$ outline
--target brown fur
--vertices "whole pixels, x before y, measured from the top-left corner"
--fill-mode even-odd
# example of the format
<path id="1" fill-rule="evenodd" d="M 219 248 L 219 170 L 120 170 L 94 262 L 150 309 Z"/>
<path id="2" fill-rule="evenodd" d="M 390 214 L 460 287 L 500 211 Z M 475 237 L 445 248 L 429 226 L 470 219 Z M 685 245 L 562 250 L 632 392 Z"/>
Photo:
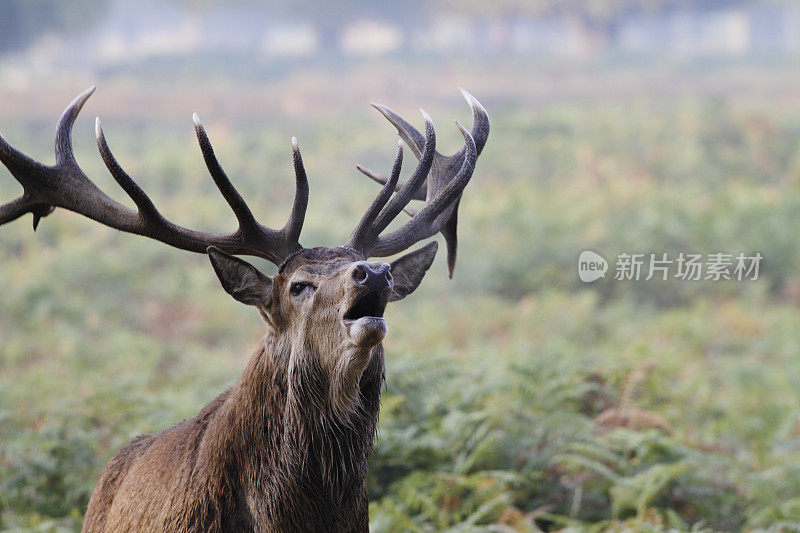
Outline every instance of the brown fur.
<path id="1" fill-rule="evenodd" d="M 349 347 L 340 315 L 358 291 L 348 282 L 355 255 L 344 249 L 307 250 L 290 261 L 275 278 L 269 302 L 258 307 L 268 324 L 268 332 L 235 386 L 208 404 L 198 415 L 159 434 L 140 436 L 121 449 L 106 466 L 91 498 L 82 530 L 86 531 L 368 531 L 368 502 L 365 481 L 368 456 L 372 450 L 379 408 L 380 389 L 384 378 L 384 358 L 382 345 Z M 287 290 L 300 277 L 318 284 L 312 297 L 290 299 Z"/>

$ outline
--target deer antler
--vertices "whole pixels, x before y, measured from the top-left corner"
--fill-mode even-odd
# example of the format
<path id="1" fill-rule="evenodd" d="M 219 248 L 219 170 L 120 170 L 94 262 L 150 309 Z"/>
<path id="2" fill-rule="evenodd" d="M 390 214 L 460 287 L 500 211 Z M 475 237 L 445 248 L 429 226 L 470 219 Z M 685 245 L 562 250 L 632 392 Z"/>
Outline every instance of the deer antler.
<path id="1" fill-rule="evenodd" d="M 215 183 L 237 218 L 239 226 L 235 232 L 228 234 L 205 233 L 181 227 L 164 218 L 147 195 L 120 166 L 108 148 L 99 117 L 96 122 L 98 148 L 107 167 L 115 179 L 136 205 L 137 210 L 133 210 L 115 201 L 100 190 L 77 165 L 72 148 L 71 132 L 74 122 L 83 105 L 94 91 L 92 87 L 77 97 L 65 110 L 58 123 L 55 146 L 56 162 L 53 166 L 41 165 L 14 148 L 0 135 L 0 160 L 24 188 L 22 196 L 0 207 L 0 226 L 30 212 L 33 216 L 34 231 L 41 218 L 48 215 L 57 207 L 73 211 L 115 229 L 152 238 L 174 247 L 204 254 L 209 246 L 215 246 L 231 254 L 259 256 L 279 265 L 288 256 L 302 249 L 298 241 L 305 215 L 308 199 L 308 183 L 296 139 L 292 139 L 296 187 L 294 205 L 288 221 L 282 229 L 276 230 L 265 227 L 256 220 L 248 206 L 225 174 L 217 160 L 207 135 L 197 115 L 194 116 L 195 129 L 206 165 Z"/>
<path id="2" fill-rule="evenodd" d="M 388 256 L 399 252 L 419 241 L 429 237 L 440 231 L 444 235 L 448 248 L 448 273 L 451 278 L 455 266 L 457 246 L 457 211 L 462 191 L 470 179 L 477 159 L 488 137 L 490 126 L 487 113 L 478 101 L 465 90 L 459 89 L 472 109 L 473 119 L 472 131 L 468 132 L 456 121 L 465 139 L 464 145 L 454 156 L 446 157 L 435 150 L 435 136 L 430 118 L 423 112 L 426 122 L 426 133 L 425 137 L 405 120 L 385 106 L 373 104 L 397 129 L 398 133 L 419 160 L 419 165 L 410 179 L 403 184 L 398 181 L 402 156 L 402 148 L 398 149 L 398 153 L 389 179 L 358 164 L 357 169 L 384 187 L 362 218 L 345 246 L 352 248 L 368 256 Z M 384 236 L 379 235 L 400 211 L 405 210 L 413 218 L 400 228 Z M 426 206 L 418 212 L 406 207 L 410 199 L 425 200 Z M 389 200 L 394 191 L 398 194 Z"/>

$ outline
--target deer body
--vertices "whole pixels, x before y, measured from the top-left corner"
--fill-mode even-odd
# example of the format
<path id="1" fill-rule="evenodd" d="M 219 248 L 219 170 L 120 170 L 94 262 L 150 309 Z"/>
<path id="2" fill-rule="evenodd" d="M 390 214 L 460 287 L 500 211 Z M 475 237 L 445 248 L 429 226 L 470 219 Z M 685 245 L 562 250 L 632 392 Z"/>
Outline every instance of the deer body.
<path id="1" fill-rule="evenodd" d="M 389 178 L 358 168 L 383 186 L 343 246 L 305 248 L 298 243 L 308 201 L 308 182 L 295 138 L 292 143 L 296 184 L 295 202 L 286 225 L 279 230 L 262 227 L 222 170 L 199 118 L 194 117 L 197 136 L 209 172 L 239 221 L 239 229 L 229 234 L 199 232 L 170 223 L 119 165 L 107 144 L 98 118 L 96 125 L 98 147 L 108 170 L 136 205 L 136 211 L 116 202 L 95 186 L 79 167 L 72 152 L 71 131 L 76 116 L 94 89 L 75 99 L 62 116 L 56 134 L 56 164 L 49 167 L 33 161 L 0 137 L 0 160 L 23 186 L 24 195 L 0 207 L 0 225 L 31 212 L 35 226 L 60 206 L 122 231 L 147 236 L 183 250 L 207 253 L 224 290 L 241 303 L 256 307 L 268 332 L 235 386 L 217 397 L 194 417 L 157 434 L 139 436 L 120 450 L 106 466 L 89 502 L 82 531 L 365 531 L 369 528 L 366 471 L 375 436 L 384 371 L 383 340 L 388 328 L 383 317 L 386 304 L 412 294 L 433 262 L 438 246 L 434 241 L 389 263 L 368 260 L 399 253 L 441 231 L 448 246 L 448 270 L 452 276 L 456 253 L 457 206 L 490 130 L 487 115 L 478 102 L 464 91 L 473 113 L 472 133 L 457 123 L 466 143 L 454 156 L 446 157 L 435 151 L 435 131 L 426 113 L 425 136 L 387 108 L 376 105 L 420 161 L 404 185 L 399 182 L 403 152 L 400 144 Z M 280 268 L 271 278 L 235 255 L 253 255 L 272 261 Z M 383 234 L 388 225 L 404 209 L 412 218 L 397 229 Z M 411 199 L 426 201 L 419 213 L 405 208 Z"/>
<path id="2" fill-rule="evenodd" d="M 143 436 L 126 445 L 107 465 L 91 498 L 84 531 L 121 531 L 126 529 L 156 531 L 272 530 L 277 531 L 364 531 L 368 529 L 368 505 L 365 480 L 367 458 L 371 450 L 378 413 L 380 388 L 383 380 L 383 348 L 375 347 L 358 386 L 360 408 L 341 419 L 315 407 L 308 408 L 289 397 L 286 376 L 290 354 L 275 352 L 274 339 L 268 335 L 234 388 L 218 396 L 197 415 L 160 434 Z M 306 383 L 296 383 L 297 389 L 318 389 L 322 384 L 311 375 Z"/>

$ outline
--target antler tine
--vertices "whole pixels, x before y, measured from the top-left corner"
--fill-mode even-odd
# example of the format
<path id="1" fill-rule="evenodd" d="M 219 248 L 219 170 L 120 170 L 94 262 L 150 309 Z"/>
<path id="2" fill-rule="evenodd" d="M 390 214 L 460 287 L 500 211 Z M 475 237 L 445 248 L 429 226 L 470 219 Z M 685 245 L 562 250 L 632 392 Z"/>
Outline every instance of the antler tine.
<path id="1" fill-rule="evenodd" d="M 488 139 L 490 128 L 490 123 L 488 115 L 486 111 L 477 99 L 464 89 L 459 86 L 459 89 L 469 105 L 472 111 L 473 124 L 470 132 L 476 146 L 476 157 L 480 155 Z M 458 153 L 462 153 L 467 147 L 463 147 Z"/>
<path id="2" fill-rule="evenodd" d="M 297 244 L 303 225 L 308 202 L 309 192 L 308 181 L 296 137 L 292 137 L 293 160 L 296 182 L 296 187 L 294 203 L 288 220 L 282 231 L 286 236 L 288 242 Z"/>
<path id="3" fill-rule="evenodd" d="M 218 161 L 204 127 L 198 115 L 194 112 L 193 119 L 196 134 L 207 169 L 220 192 L 233 211 L 240 225 L 240 230 L 244 233 L 257 229 L 258 225 L 249 207 L 228 178 Z"/>
<path id="4" fill-rule="evenodd" d="M 56 166 L 71 164 L 76 164 L 72 144 L 71 134 L 74 123 L 83 106 L 88 99 L 96 91 L 96 86 L 92 86 L 74 99 L 62 114 L 58 122 L 55 143 Z"/>
<path id="5" fill-rule="evenodd" d="M 448 206 L 459 198 L 461 193 L 471 179 L 478 156 L 476 144 L 470 133 L 461 124 L 455 122 L 465 139 L 465 156 L 463 164 L 455 176 L 424 208 L 398 229 L 384 236 L 379 236 L 369 255 L 379 257 L 392 255 L 405 249 L 417 242 L 434 235 L 447 220 L 437 221 Z"/>
<path id="6" fill-rule="evenodd" d="M 411 149 L 415 156 L 420 159 L 424 150 L 426 139 L 419 131 L 389 108 L 381 104 L 375 103 L 370 104 L 385 116 L 396 128 L 401 137 Z"/>
<path id="7" fill-rule="evenodd" d="M 100 117 L 96 117 L 95 130 L 99 152 L 107 168 L 116 181 L 134 202 L 143 217 L 153 219 L 164 219 L 148 196 L 122 168 L 119 164 L 108 146 L 102 127 L 102 123 Z"/>
<path id="8" fill-rule="evenodd" d="M 217 186 L 237 218 L 240 227 L 232 234 L 222 234 L 200 232 L 176 225 L 162 216 L 148 196 L 120 166 L 108 146 L 99 117 L 96 122 L 96 133 L 100 154 L 109 171 L 117 182 L 136 204 L 137 210 L 132 210 L 108 197 L 86 176 L 77 164 L 72 150 L 71 131 L 77 114 L 95 88 L 91 88 L 73 101 L 61 117 L 56 134 L 56 165 L 46 166 L 36 162 L 15 149 L 0 136 L 0 160 L 23 186 L 23 196 L 0 207 L 0 224 L 11 221 L 28 212 L 34 213 L 34 230 L 39 219 L 48 214 L 56 207 L 61 207 L 78 213 L 115 229 L 149 237 L 181 249 L 205 254 L 208 247 L 215 246 L 231 254 L 258 256 L 278 264 L 291 254 L 303 249 L 298 240 L 308 198 L 307 179 L 295 144 L 295 165 L 297 188 L 293 211 L 284 229 L 274 230 L 263 226 L 257 222 L 246 203 L 227 177 L 218 162 L 199 118 L 195 115 L 195 127 L 205 162 Z"/>
<path id="9" fill-rule="evenodd" d="M 31 211 L 31 206 L 28 200 L 25 196 L 22 196 L 0 206 L 0 225 L 14 220 Z"/>
<path id="10" fill-rule="evenodd" d="M 386 177 L 374 171 L 359 164 L 355 165 L 359 171 L 380 185 L 385 185 L 387 181 Z M 426 200 L 427 186 L 424 182 L 414 193 L 412 197 L 413 200 Z M 395 187 L 395 191 L 399 191 L 406 184 L 403 182 L 398 182 Z"/>
<path id="11" fill-rule="evenodd" d="M 402 166 L 403 154 L 402 141 L 398 141 L 397 153 L 395 159 L 389 178 L 384 180 L 384 186 L 368 208 L 352 233 L 346 246 L 351 248 L 358 249 L 362 247 L 364 238 L 368 236 L 373 222 L 380 211 L 388 201 L 395 189 L 397 185 Z"/>

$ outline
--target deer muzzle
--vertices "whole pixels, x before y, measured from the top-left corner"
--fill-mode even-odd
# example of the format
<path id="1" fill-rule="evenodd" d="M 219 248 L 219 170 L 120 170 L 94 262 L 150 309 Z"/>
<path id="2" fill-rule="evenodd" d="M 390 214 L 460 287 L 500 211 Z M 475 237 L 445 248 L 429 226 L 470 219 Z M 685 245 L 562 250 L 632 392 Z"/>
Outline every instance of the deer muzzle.
<path id="1" fill-rule="evenodd" d="M 371 262 L 361 261 L 353 264 L 350 268 L 349 275 L 354 285 L 351 303 L 344 314 L 343 319 L 351 337 L 356 344 L 368 344 L 373 345 L 381 342 L 387 330 L 386 323 L 383 317 L 391 292 L 393 282 L 389 264 L 380 262 Z"/>

